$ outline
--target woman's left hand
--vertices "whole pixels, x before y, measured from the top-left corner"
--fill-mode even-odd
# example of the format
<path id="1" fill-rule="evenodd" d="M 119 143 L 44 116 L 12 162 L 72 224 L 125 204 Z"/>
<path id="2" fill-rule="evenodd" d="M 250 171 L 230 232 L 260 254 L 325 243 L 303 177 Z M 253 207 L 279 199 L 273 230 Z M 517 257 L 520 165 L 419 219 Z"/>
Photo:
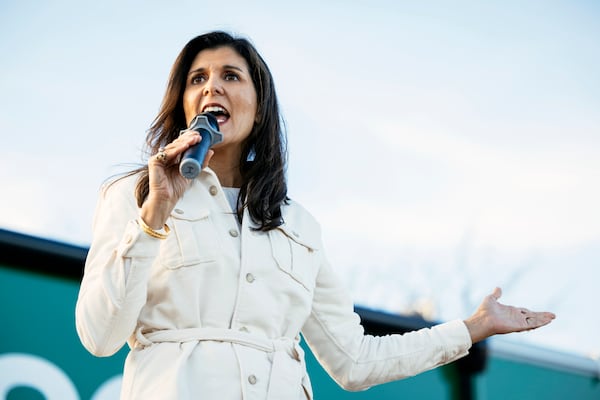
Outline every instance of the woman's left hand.
<path id="1" fill-rule="evenodd" d="M 548 312 L 536 312 L 523 308 L 505 305 L 498 302 L 502 292 L 500 288 L 496 288 L 492 294 L 486 296 L 473 315 L 464 321 L 471 335 L 472 342 L 475 343 L 495 334 L 503 334 L 530 330 L 535 329 L 548 324 L 555 318 L 555 314 Z"/>

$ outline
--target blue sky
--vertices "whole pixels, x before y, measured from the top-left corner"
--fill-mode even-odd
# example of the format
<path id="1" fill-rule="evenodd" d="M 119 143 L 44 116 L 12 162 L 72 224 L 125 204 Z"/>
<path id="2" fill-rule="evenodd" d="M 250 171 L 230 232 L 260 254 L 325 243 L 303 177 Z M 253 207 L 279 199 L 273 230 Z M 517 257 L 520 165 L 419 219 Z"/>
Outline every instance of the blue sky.
<path id="1" fill-rule="evenodd" d="M 556 312 L 559 318 L 544 330 L 502 338 L 596 357 L 600 356 L 600 321 L 592 299 L 600 278 L 600 99 L 599 5 L 592 1 L 412 2 L 407 1 L 305 2 L 290 5 L 279 2 L 141 2 L 11 1 L 0 4 L 0 131 L 4 138 L 0 154 L 0 179 L 5 189 L 0 197 L 0 227 L 86 246 L 91 238 L 91 221 L 98 188 L 104 179 L 138 161 L 145 132 L 158 110 L 171 64 L 182 46 L 193 36 L 217 28 L 247 35 L 262 53 L 274 75 L 288 130 L 290 195 L 305 205 L 322 223 L 328 254 L 358 303 L 395 312 L 420 312 L 437 319 L 465 318 L 495 285 L 505 288 L 503 301 Z"/>

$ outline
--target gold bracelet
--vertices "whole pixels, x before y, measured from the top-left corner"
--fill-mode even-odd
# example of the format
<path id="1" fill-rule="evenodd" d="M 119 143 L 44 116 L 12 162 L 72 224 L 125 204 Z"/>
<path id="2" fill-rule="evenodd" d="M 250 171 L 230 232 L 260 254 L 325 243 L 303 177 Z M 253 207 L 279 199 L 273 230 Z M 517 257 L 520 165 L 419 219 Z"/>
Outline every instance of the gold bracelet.
<path id="1" fill-rule="evenodd" d="M 164 229 L 166 232 L 165 234 L 158 232 L 155 230 L 151 228 L 145 223 L 141 217 L 138 220 L 139 224 L 144 232 L 150 236 L 159 239 L 163 240 L 166 239 L 170 231 L 170 229 L 167 224 L 164 225 Z"/>

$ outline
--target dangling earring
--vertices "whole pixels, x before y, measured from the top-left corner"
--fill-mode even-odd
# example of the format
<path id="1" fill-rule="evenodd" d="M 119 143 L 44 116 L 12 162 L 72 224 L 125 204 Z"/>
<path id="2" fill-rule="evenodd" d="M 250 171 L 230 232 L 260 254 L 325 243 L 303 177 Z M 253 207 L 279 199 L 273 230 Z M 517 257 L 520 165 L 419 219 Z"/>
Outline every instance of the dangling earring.
<path id="1" fill-rule="evenodd" d="M 251 162 L 255 160 L 256 154 L 254 146 L 253 146 L 248 153 L 246 161 L 249 162 Z"/>

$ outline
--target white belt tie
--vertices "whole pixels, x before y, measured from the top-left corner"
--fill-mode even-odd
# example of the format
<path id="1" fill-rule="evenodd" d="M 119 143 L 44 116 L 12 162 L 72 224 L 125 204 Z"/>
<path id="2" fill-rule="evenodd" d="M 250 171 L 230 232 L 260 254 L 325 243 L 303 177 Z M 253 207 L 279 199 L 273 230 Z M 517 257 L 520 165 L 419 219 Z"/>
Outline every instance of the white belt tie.
<path id="1" fill-rule="evenodd" d="M 279 352 L 285 352 L 292 358 L 298 361 L 303 360 L 299 357 L 303 352 L 299 345 L 299 341 L 285 337 L 271 339 L 248 333 L 231 329 L 217 328 L 187 328 L 189 329 L 169 330 L 162 330 L 149 333 L 143 334 L 139 328 L 136 332 L 136 342 L 134 347 L 146 347 L 154 343 L 167 342 L 172 342 L 177 343 L 195 341 L 207 341 L 228 342 L 247 346 L 262 351 L 270 353 Z"/>
<path id="2" fill-rule="evenodd" d="M 299 388 L 294 388 L 295 384 L 290 384 L 290 363 L 297 362 L 293 369 L 297 371 L 299 383 L 303 386 L 308 398 L 312 398 L 312 391 L 306 369 L 303 350 L 299 344 L 299 340 L 283 337 L 272 339 L 244 332 L 220 328 L 188 328 L 190 329 L 164 330 L 143 334 L 139 328 L 136 332 L 135 348 L 142 348 L 156 343 L 167 342 L 180 343 L 198 341 L 204 341 L 227 342 L 249 347 L 261 351 L 273 354 L 270 381 L 267 397 L 268 400 L 285 399 L 290 398 Z"/>

